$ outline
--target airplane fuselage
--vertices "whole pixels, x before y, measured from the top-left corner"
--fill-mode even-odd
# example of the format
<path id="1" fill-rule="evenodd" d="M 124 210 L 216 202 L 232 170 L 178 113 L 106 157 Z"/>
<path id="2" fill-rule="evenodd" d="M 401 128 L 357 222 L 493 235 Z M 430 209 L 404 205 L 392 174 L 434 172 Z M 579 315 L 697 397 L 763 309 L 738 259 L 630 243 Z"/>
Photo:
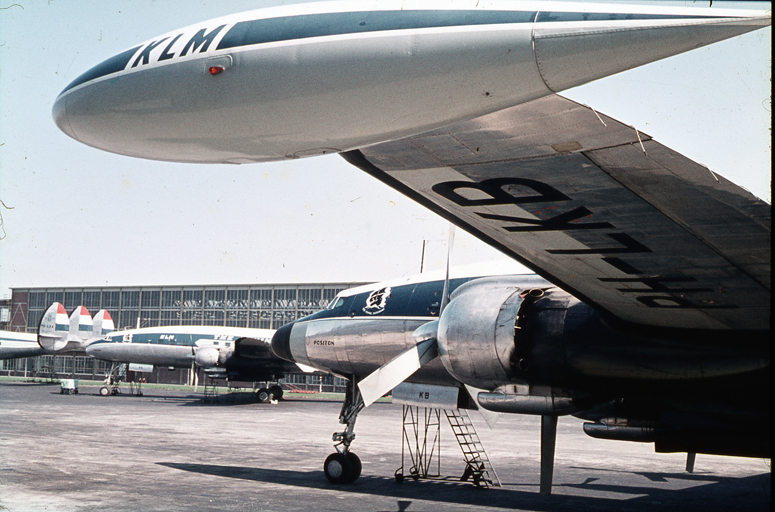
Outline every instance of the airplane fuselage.
<path id="1" fill-rule="evenodd" d="M 502 412 L 575 414 L 588 419 L 623 415 L 634 421 L 648 421 L 666 430 L 682 429 L 679 445 L 685 447 L 697 432 L 674 417 L 687 414 L 713 418 L 721 423 L 731 418 L 747 417 L 749 430 L 758 440 L 770 424 L 761 403 L 768 401 L 769 353 L 762 335 L 722 332 L 698 332 L 689 337 L 684 330 L 612 327 L 596 310 L 534 274 L 455 279 L 450 280 L 451 301 L 438 315 L 444 281 L 381 283 L 342 292 L 327 309 L 281 327 L 273 337 L 272 348 L 276 355 L 360 382 L 420 341 L 417 334 L 437 321 L 438 358 L 420 367 L 406 382 L 461 387 L 465 385 L 490 392 L 480 396 L 486 408 Z M 769 447 L 723 447 L 716 437 L 693 446 L 709 453 L 768 453 Z M 547 400 L 563 400 L 565 410 L 539 409 Z M 730 426 L 734 439 L 746 439 Z M 624 398 L 627 405 L 623 411 L 619 401 Z M 730 334 L 738 341 L 730 345 Z"/>
<path id="2" fill-rule="evenodd" d="M 52 354 L 53 352 L 42 348 L 39 344 L 37 334 L 33 333 L 25 333 L 6 331 L 0 332 L 0 360 L 41 356 L 42 355 Z"/>
<path id="3" fill-rule="evenodd" d="M 146 364 L 162 367 L 190 368 L 195 362 L 207 368 L 221 368 L 235 377 L 239 376 L 245 380 L 257 375 L 268 381 L 272 376 L 299 370 L 296 366 L 273 356 L 270 351 L 271 330 L 199 326 L 166 326 L 168 327 L 145 328 L 116 332 L 89 345 L 86 350 L 87 354 L 95 358 L 112 362 Z"/>
<path id="4" fill-rule="evenodd" d="M 56 123 L 65 133 L 86 144 L 120 154 L 158 160 L 205 163 L 244 163 L 288 159 L 345 151 L 422 132 L 520 104 L 678 52 L 666 44 L 680 32 L 685 51 L 708 43 L 701 29 L 692 35 L 694 25 L 713 24 L 711 32 L 722 33 L 730 27 L 756 23 L 730 11 L 633 8 L 539 2 L 507 3 L 500 7 L 450 8 L 431 3 L 381 2 L 378 7 L 326 2 L 264 9 L 214 19 L 162 35 L 118 54 L 81 75 L 60 94 L 52 110 Z"/>

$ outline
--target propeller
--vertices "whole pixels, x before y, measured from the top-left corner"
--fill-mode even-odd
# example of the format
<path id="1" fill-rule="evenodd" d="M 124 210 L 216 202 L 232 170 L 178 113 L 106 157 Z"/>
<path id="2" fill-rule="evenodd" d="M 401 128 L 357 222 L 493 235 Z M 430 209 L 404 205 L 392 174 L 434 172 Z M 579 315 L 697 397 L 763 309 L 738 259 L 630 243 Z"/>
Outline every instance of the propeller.
<path id="1" fill-rule="evenodd" d="M 413 334 L 416 345 L 401 353 L 360 381 L 358 385 L 365 408 L 416 372 L 419 368 L 438 357 L 438 319 L 422 325 L 416 329 Z M 454 226 L 450 224 L 445 278 L 439 312 L 439 317 L 449 302 L 450 272 L 450 260 L 454 237 Z"/>

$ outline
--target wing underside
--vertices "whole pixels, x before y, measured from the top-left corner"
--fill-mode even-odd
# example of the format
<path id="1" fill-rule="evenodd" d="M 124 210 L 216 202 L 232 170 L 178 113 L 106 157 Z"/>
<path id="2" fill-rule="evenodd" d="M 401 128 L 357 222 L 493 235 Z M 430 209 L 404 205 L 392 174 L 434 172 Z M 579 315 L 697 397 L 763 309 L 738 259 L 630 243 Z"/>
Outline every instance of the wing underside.
<path id="1" fill-rule="evenodd" d="M 608 315 L 623 321 L 656 327 L 759 330 L 770 329 L 771 206 L 739 187 L 632 128 L 559 95 L 552 95 L 523 105 L 424 134 L 345 153 L 345 159 L 509 255 Z"/>

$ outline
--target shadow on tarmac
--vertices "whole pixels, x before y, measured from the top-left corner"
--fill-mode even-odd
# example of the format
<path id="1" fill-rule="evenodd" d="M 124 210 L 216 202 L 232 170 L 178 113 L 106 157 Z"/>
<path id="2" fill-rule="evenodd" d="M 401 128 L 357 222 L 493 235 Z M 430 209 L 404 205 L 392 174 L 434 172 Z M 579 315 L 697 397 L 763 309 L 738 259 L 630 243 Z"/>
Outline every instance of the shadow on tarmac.
<path id="1" fill-rule="evenodd" d="M 16 382 L 11 381 L 9 382 L 3 382 L 3 386 L 12 387 L 31 387 L 52 386 L 56 386 L 58 390 L 61 385 L 59 381 L 55 382 L 28 382 L 30 381 Z"/>
<path id="2" fill-rule="evenodd" d="M 328 482 L 322 471 L 299 471 L 200 464 L 190 464 L 157 462 L 162 466 L 201 474 L 307 488 L 396 498 L 399 511 L 406 510 L 413 499 L 453 504 L 489 507 L 511 508 L 517 510 L 542 511 L 570 510 L 575 511 L 608 511 L 613 510 L 648 511 L 680 508 L 681 512 L 727 510 L 733 505 L 735 510 L 770 510 L 770 483 L 768 474 L 739 478 L 681 473 L 667 473 L 656 476 L 650 473 L 626 473 L 646 476 L 650 481 L 657 482 L 680 479 L 697 483 L 692 487 L 683 489 L 647 487 L 611 484 L 594 484 L 599 479 L 591 478 L 580 484 L 562 484 L 554 486 L 555 494 L 548 496 L 539 496 L 537 484 L 532 491 L 496 488 L 478 489 L 471 484 L 445 480 L 408 480 L 399 485 L 393 477 L 362 476 L 354 484 L 337 486 Z M 557 494 L 563 488 L 581 490 L 597 496 L 572 496 Z M 601 497 L 601 493 L 614 493 L 619 496 Z M 622 498 L 622 494 L 635 496 L 629 499 Z"/>

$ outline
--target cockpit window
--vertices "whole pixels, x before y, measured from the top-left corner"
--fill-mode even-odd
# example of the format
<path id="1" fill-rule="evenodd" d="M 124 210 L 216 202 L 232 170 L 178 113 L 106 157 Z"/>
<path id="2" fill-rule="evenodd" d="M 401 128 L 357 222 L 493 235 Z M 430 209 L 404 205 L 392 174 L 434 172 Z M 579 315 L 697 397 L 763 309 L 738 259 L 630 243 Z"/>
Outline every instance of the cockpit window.
<path id="1" fill-rule="evenodd" d="M 334 309 L 340 307 L 345 303 L 344 298 L 340 297 L 336 297 L 329 307 L 329 309 Z"/>

